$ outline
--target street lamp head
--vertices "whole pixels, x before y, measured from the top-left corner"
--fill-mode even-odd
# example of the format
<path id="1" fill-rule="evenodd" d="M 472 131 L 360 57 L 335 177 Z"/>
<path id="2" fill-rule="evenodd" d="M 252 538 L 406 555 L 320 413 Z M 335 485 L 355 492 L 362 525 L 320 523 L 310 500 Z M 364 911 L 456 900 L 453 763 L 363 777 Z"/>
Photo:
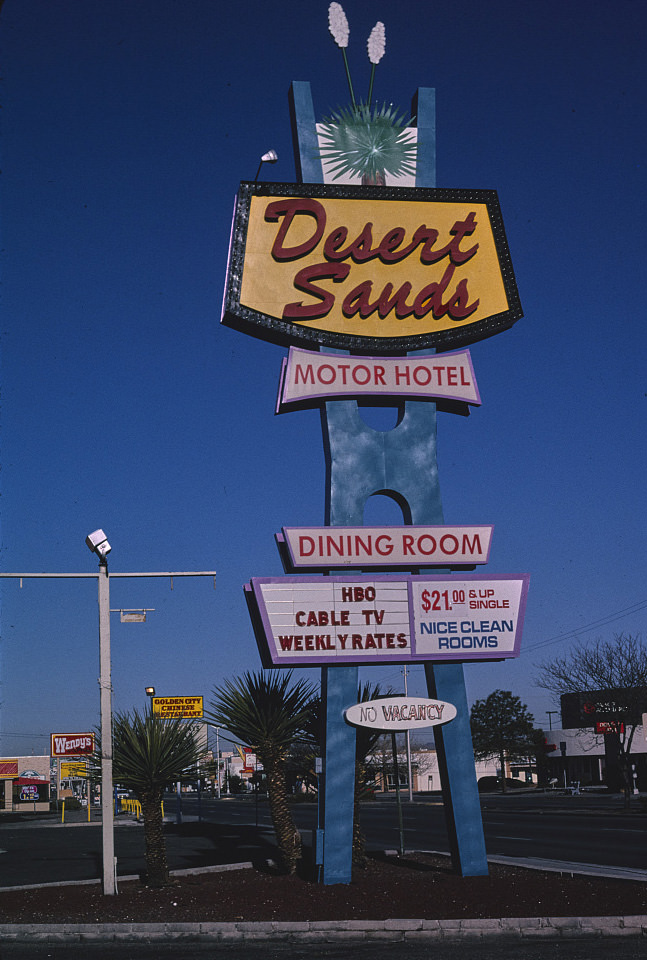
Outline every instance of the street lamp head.
<path id="1" fill-rule="evenodd" d="M 275 150 L 271 149 L 262 155 L 254 181 L 257 182 L 261 171 L 262 165 L 265 163 L 275 164 L 278 160 L 278 154 Z"/>
<path id="2" fill-rule="evenodd" d="M 112 549 L 103 530 L 97 529 L 86 537 L 86 543 L 89 549 L 98 555 L 100 562 L 105 562 L 107 555 Z"/>

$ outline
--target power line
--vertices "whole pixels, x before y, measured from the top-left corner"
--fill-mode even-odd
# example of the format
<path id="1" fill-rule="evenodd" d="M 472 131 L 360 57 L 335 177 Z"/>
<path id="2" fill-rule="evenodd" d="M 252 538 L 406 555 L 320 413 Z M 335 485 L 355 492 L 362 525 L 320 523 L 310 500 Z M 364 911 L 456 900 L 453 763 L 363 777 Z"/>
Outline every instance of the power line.
<path id="1" fill-rule="evenodd" d="M 0 738 L 7 737 L 28 737 L 33 738 L 44 739 L 49 740 L 49 735 L 40 734 L 26 733 L 4 732 L 0 731 Z"/>
<path id="2" fill-rule="evenodd" d="M 607 625 L 632 614 L 634 614 L 647 607 L 647 599 L 636 603 L 615 613 L 610 614 L 597 620 L 578 628 L 566 632 L 551 638 L 531 643 L 525 645 L 525 649 L 537 649 L 567 639 L 574 639 L 581 635 L 599 627 Z"/>

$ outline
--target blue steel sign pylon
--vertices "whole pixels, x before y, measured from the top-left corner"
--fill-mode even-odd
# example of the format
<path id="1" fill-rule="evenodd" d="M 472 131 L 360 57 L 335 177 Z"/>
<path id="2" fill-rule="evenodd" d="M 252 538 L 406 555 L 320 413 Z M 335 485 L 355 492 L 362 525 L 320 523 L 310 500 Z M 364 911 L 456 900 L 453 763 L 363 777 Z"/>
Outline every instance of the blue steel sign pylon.
<path id="1" fill-rule="evenodd" d="M 406 524 L 442 524 L 443 520 L 436 455 L 436 403 L 407 401 L 399 424 L 389 432 L 375 431 L 363 422 L 355 399 L 322 403 L 322 426 L 328 474 L 326 488 L 326 525 L 362 525 L 366 500 L 375 493 L 387 493 L 400 504 Z M 462 662 L 425 665 L 429 696 L 455 704 L 458 716 L 448 725 L 434 728 L 452 859 L 455 871 L 467 876 L 484 875 L 488 872 Z M 342 712 L 357 700 L 358 666 L 322 667 L 322 693 L 326 719 L 324 755 L 323 840 L 323 884 L 346 883 L 351 881 L 355 751 L 355 729 L 345 723 Z M 324 182 L 309 82 L 296 81 L 291 86 L 290 101 L 299 179 L 307 184 Z M 414 103 L 418 137 L 416 187 L 435 187 L 435 90 L 421 87 Z"/>

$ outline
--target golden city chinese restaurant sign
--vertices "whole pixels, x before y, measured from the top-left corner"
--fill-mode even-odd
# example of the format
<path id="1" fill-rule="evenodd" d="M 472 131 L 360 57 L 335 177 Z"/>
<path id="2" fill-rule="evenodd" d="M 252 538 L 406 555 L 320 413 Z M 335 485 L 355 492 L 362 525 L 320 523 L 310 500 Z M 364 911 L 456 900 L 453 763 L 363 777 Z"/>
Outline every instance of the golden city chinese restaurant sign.
<path id="1" fill-rule="evenodd" d="M 237 197 L 222 322 L 261 338 L 285 344 L 302 343 L 386 353 L 434 347 L 444 350 L 483 339 L 511 326 L 522 314 L 496 191 L 476 190 L 329 186 L 307 184 L 242 183 Z"/>

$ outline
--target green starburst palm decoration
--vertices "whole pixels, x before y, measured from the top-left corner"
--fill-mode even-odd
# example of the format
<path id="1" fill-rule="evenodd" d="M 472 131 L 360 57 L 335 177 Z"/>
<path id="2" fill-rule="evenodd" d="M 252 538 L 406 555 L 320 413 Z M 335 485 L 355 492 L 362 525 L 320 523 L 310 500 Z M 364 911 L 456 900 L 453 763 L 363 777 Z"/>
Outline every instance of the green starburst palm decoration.
<path id="1" fill-rule="evenodd" d="M 385 25 L 378 21 L 372 29 L 367 45 L 371 73 L 366 103 L 356 100 L 346 53 L 349 39 L 348 21 L 340 4 L 333 1 L 329 8 L 329 29 L 337 45 L 341 49 L 351 100 L 350 107 L 339 108 L 323 121 L 320 128 L 321 159 L 328 161 L 334 180 L 346 175 L 360 176 L 363 183 L 384 184 L 386 175 L 397 177 L 416 174 L 416 140 L 407 127 L 412 121 L 391 104 L 371 105 L 375 69 L 385 52 Z"/>
<path id="2" fill-rule="evenodd" d="M 393 106 L 384 104 L 380 107 L 360 103 L 356 106 L 338 109 L 322 122 L 319 133 L 321 144 L 321 157 L 329 162 L 333 180 L 347 174 L 359 176 L 366 182 L 383 184 L 386 173 L 394 177 L 416 174 L 416 143 L 407 127 L 410 121 Z"/>

